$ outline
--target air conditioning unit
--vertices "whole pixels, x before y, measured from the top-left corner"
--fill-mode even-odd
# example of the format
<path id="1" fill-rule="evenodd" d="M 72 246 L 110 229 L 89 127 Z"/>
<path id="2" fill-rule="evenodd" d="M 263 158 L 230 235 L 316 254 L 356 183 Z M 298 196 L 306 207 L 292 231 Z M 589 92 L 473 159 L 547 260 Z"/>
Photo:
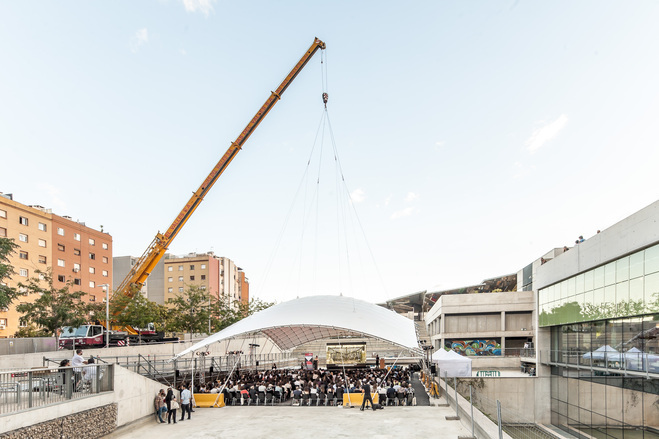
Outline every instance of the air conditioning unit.
<path id="1" fill-rule="evenodd" d="M 79 269 L 75 268 L 74 268 L 71 270 L 75 273 L 79 272 Z"/>

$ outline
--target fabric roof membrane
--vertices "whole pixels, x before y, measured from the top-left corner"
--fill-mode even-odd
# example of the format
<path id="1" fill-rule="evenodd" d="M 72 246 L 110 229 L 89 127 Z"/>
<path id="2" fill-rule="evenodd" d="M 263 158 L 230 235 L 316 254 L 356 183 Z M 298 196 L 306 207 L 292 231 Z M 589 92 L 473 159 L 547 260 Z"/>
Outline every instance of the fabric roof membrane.
<path id="1" fill-rule="evenodd" d="M 177 354 L 176 358 L 201 349 L 213 343 L 228 339 L 260 333 L 268 337 L 282 350 L 288 350 L 309 342 L 332 337 L 347 336 L 363 336 L 376 338 L 415 352 L 420 353 L 413 321 L 385 308 L 357 299 L 341 296 L 310 296 L 287 301 L 256 313 L 212 335 Z"/>

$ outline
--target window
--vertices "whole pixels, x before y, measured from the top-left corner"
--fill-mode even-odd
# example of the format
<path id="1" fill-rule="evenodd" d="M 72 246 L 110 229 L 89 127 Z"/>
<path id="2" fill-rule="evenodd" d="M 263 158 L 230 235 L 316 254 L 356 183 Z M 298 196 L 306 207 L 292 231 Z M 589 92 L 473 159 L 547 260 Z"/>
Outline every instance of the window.
<path id="1" fill-rule="evenodd" d="M 96 301 L 96 297 L 92 295 L 89 297 L 89 301 L 91 302 L 95 302 Z"/>
<path id="2" fill-rule="evenodd" d="M 168 293 L 172 293 L 173 292 L 173 288 L 171 287 L 168 288 Z"/>
<path id="3" fill-rule="evenodd" d="M 168 272 L 172 272 L 173 271 L 173 267 L 172 266 L 168 266 Z"/>
<path id="4" fill-rule="evenodd" d="M 58 243 L 57 246 L 58 250 L 64 252 L 65 250 L 65 245 L 61 244 Z"/>
<path id="5" fill-rule="evenodd" d="M 109 247 L 107 243 L 102 243 L 102 247 L 104 250 L 108 250 Z"/>
<path id="6" fill-rule="evenodd" d="M 168 280 L 168 282 L 171 282 L 169 283 L 173 282 L 173 278 L 171 277 L 169 277 Z"/>
<path id="7" fill-rule="evenodd" d="M 57 277 L 59 282 L 65 282 L 65 276 L 63 275 L 58 275 L 58 277 Z"/>
<path id="8" fill-rule="evenodd" d="M 94 246 L 95 244 L 95 240 L 91 238 L 89 238 L 89 245 Z"/>
<path id="9" fill-rule="evenodd" d="M 206 279 L 206 275 L 201 275 L 201 280 L 205 280 Z"/>
<path id="10" fill-rule="evenodd" d="M 65 267 L 65 261 L 62 259 L 58 259 L 58 261 L 57 265 L 60 267 Z"/>
<path id="11" fill-rule="evenodd" d="M 74 285 L 81 285 L 81 279 L 77 278 L 74 278 L 74 282 L 73 280 Z"/>
<path id="12" fill-rule="evenodd" d="M 81 267 L 79 263 L 74 263 L 73 266 L 74 264 L 73 271 L 75 272 L 79 272 Z"/>
<path id="13" fill-rule="evenodd" d="M 26 269 L 20 269 L 19 271 L 19 275 L 23 277 L 28 277 L 28 270 Z"/>
<path id="14" fill-rule="evenodd" d="M 27 243 L 28 241 L 28 235 L 24 234 L 19 234 L 19 241 Z"/>
<path id="15" fill-rule="evenodd" d="M 28 258 L 28 252 L 24 251 L 20 251 L 19 254 L 19 258 L 25 260 L 29 259 Z"/>
<path id="16" fill-rule="evenodd" d="M 28 226 L 28 218 L 21 216 L 19 216 L 19 223 L 23 225 Z"/>
<path id="17" fill-rule="evenodd" d="M 64 236 L 65 234 L 64 229 L 62 228 L 57 228 L 57 234 L 61 236 Z"/>
<path id="18" fill-rule="evenodd" d="M 38 229 L 42 231 L 47 231 L 47 225 L 44 223 L 39 222 L 38 225 Z"/>
<path id="19" fill-rule="evenodd" d="M 184 288 L 183 287 L 179 287 L 179 292 L 183 293 L 184 292 Z"/>
<path id="20" fill-rule="evenodd" d="M 190 270 L 194 270 L 195 268 L 195 266 L 194 265 L 190 265 Z"/>
<path id="21" fill-rule="evenodd" d="M 43 255 L 39 255 L 38 258 L 38 262 L 44 264 L 48 263 L 47 262 L 47 257 Z"/>
<path id="22" fill-rule="evenodd" d="M 205 264 L 201 264 L 201 269 L 206 269 L 206 265 Z"/>
<path id="23" fill-rule="evenodd" d="M 2 326 L 6 326 L 7 324 L 7 319 L 3 318 L 4 319 L 0 319 L 0 325 Z"/>
<path id="24" fill-rule="evenodd" d="M 93 281 L 89 281 L 89 286 L 90 288 L 94 288 L 95 286 L 95 282 Z"/>
<path id="25" fill-rule="evenodd" d="M 38 276 L 39 280 L 45 280 L 45 277 L 43 273 L 39 273 Z"/>
<path id="26" fill-rule="evenodd" d="M 202 290 L 206 290 L 206 285 L 201 285 L 200 289 Z"/>
<path id="27" fill-rule="evenodd" d="M 95 254 L 90 252 L 89 255 L 89 259 L 94 260 L 95 260 Z"/>
<path id="28" fill-rule="evenodd" d="M 178 280 L 181 282 L 184 280 L 183 277 L 184 276 L 179 276 Z"/>
<path id="29" fill-rule="evenodd" d="M 5 218 L 6 220 L 7 216 L 7 212 L 5 210 L 1 210 L 0 208 L 0 218 Z"/>
<path id="30" fill-rule="evenodd" d="M 104 270 L 102 272 L 102 276 L 107 277 L 108 277 L 108 271 Z"/>
<path id="31" fill-rule="evenodd" d="M 104 263 L 108 263 L 108 258 L 104 256 L 102 259 L 103 264 Z"/>
<path id="32" fill-rule="evenodd" d="M 194 281 L 195 280 L 195 276 L 190 276 L 190 281 Z"/>
<path id="33" fill-rule="evenodd" d="M 74 233 L 74 240 L 79 241 L 80 241 L 80 234 L 76 233 Z"/>
<path id="34" fill-rule="evenodd" d="M 178 268 L 179 271 L 183 271 L 183 265 L 179 265 Z"/>
<path id="35" fill-rule="evenodd" d="M 41 247 L 46 248 L 47 246 L 46 240 L 40 239 L 38 239 L 38 245 Z"/>
<path id="36" fill-rule="evenodd" d="M 27 323 L 26 320 L 21 318 L 20 320 L 19 318 L 19 327 L 27 327 Z"/>
<path id="37" fill-rule="evenodd" d="M 81 252 L 80 249 L 78 249 L 74 248 L 74 255 L 79 256 L 80 256 Z"/>
<path id="38" fill-rule="evenodd" d="M 5 228 L 0 227 L 0 237 L 6 237 L 7 235 L 7 229 Z"/>
<path id="39" fill-rule="evenodd" d="M 93 267 L 89 267 L 89 273 L 94 274 L 95 274 L 95 268 Z"/>

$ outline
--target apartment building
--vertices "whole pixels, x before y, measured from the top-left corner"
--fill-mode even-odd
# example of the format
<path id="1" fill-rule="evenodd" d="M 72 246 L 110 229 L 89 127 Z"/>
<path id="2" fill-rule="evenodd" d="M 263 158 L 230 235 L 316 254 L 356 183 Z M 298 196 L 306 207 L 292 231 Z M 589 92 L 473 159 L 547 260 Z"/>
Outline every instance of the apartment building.
<path id="1" fill-rule="evenodd" d="M 64 286 L 66 282 L 71 281 L 74 289 L 85 291 L 90 302 L 101 301 L 105 300 L 105 287 L 112 289 L 112 240 L 110 235 L 87 227 L 83 222 L 74 221 L 69 217 L 52 214 L 52 257 L 53 281 L 56 288 Z"/>
<path id="2" fill-rule="evenodd" d="M 87 300 L 94 301 L 103 300 L 105 293 L 102 284 L 111 284 L 112 268 L 112 239 L 111 235 L 86 227 L 84 223 L 53 214 L 51 210 L 38 205 L 25 205 L 14 200 L 12 194 L 0 194 L 0 236 L 12 239 L 19 246 L 14 254 L 10 256 L 9 263 L 14 267 L 15 275 L 4 281 L 10 286 L 15 287 L 20 283 L 37 276 L 36 271 L 52 270 L 54 287 L 60 288 L 70 281 L 76 289 L 88 293 Z M 0 338 L 11 337 L 25 323 L 15 309 L 16 303 L 9 307 L 0 311 Z M 20 301 L 28 301 L 36 299 L 35 297 L 23 296 Z"/>
<path id="3" fill-rule="evenodd" d="M 249 304 L 249 281 L 246 276 L 243 270 L 239 266 L 238 271 L 240 286 L 240 295 L 241 293 L 240 301 L 245 304 Z"/>

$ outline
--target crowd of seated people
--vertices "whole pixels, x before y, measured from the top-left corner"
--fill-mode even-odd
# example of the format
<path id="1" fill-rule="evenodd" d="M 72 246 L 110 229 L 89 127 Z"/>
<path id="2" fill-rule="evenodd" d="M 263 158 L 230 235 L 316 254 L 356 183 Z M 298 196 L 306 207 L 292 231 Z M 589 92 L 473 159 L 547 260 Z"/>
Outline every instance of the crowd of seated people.
<path id="1" fill-rule="evenodd" d="M 213 383 L 209 383 L 198 391 L 202 393 L 224 393 L 224 400 L 226 405 L 270 405 L 287 402 L 293 405 L 312 406 L 342 405 L 344 393 L 361 393 L 362 385 L 369 382 L 373 393 L 378 392 L 381 405 L 411 405 L 414 397 L 414 391 L 410 382 L 411 377 L 409 368 L 389 370 L 383 369 L 364 369 L 336 370 L 275 369 L 262 371 L 241 371 L 239 375 L 233 374 L 227 381 L 226 376 Z M 226 382 L 226 387 L 222 386 Z"/>

